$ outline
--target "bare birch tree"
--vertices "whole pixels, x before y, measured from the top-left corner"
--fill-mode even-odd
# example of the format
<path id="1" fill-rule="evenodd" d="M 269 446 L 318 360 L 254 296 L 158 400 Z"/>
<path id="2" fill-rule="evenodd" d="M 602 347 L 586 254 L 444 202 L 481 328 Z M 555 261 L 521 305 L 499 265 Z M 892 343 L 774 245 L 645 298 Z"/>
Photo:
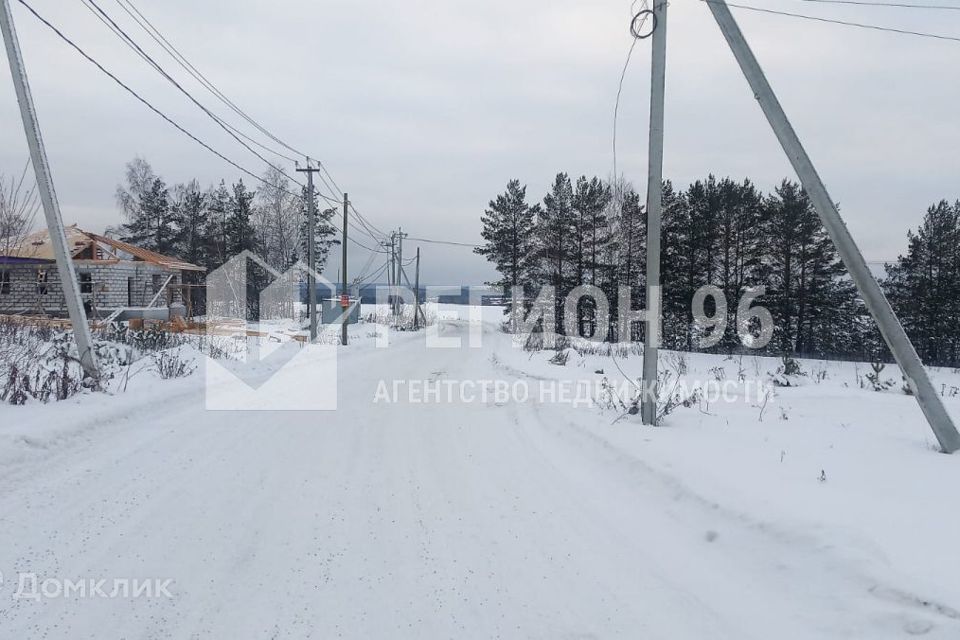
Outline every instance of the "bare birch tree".
<path id="1" fill-rule="evenodd" d="M 35 182 L 27 183 L 27 175 L 30 163 L 29 159 L 18 177 L 12 174 L 9 178 L 0 174 L 0 255 L 9 255 L 11 251 L 20 246 L 26 236 L 31 232 L 40 204 Z"/>
<path id="2" fill-rule="evenodd" d="M 254 216 L 254 224 L 263 257 L 271 264 L 282 269 L 290 265 L 297 258 L 298 236 L 302 215 L 296 198 L 290 187 L 290 181 L 275 167 L 269 167 L 263 177 L 264 183 L 257 191 L 257 210 Z"/>

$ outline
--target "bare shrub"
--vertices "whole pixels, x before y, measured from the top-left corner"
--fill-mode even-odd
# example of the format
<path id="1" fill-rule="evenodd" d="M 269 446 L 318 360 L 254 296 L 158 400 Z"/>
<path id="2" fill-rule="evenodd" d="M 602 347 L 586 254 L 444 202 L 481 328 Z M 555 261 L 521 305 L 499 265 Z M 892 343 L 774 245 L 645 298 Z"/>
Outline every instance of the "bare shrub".
<path id="1" fill-rule="evenodd" d="M 774 386 L 781 387 L 790 387 L 797 386 L 800 378 L 807 376 L 807 372 L 804 372 L 799 362 L 790 355 L 784 355 L 781 359 L 781 364 L 774 374 L 770 374 L 771 381 Z"/>
<path id="2" fill-rule="evenodd" d="M 95 379 L 85 375 L 71 331 L 44 324 L 32 324 L 25 320 L 11 317 L 0 317 L 0 403 L 25 404 L 32 401 L 47 402 L 66 399 L 82 392 L 107 390 L 109 381 L 119 378 L 116 391 L 123 391 L 129 378 L 146 367 L 133 367 L 137 363 L 151 363 L 162 379 L 186 376 L 194 371 L 195 364 L 185 357 L 178 347 L 192 345 L 214 357 L 234 358 L 238 347 L 230 345 L 230 339 L 167 332 L 156 329 L 133 331 L 120 324 L 94 330 L 94 348 L 100 375 Z"/>
<path id="3" fill-rule="evenodd" d="M 194 360 L 185 360 L 182 356 L 179 350 L 174 351 L 163 351 L 152 354 L 153 362 L 156 370 L 161 379 L 170 379 L 184 377 L 190 375 L 196 369 L 196 364 Z"/>
<path id="4" fill-rule="evenodd" d="M 881 378 L 881 374 L 885 367 L 883 362 L 878 361 L 871 364 L 872 372 L 865 375 L 865 378 L 870 385 L 873 391 L 880 392 L 888 390 L 894 385 L 894 381 L 890 379 L 885 379 Z"/>
<path id="5" fill-rule="evenodd" d="M 655 424 L 659 425 L 662 420 L 681 407 L 688 408 L 699 404 L 703 396 L 702 390 L 698 387 L 687 393 L 682 378 L 688 370 L 687 359 L 681 354 L 673 353 L 667 358 L 668 368 L 658 369 Z M 623 377 L 631 383 L 634 392 L 627 398 L 622 398 L 616 394 L 615 388 L 604 377 L 601 389 L 607 399 L 607 407 L 619 407 L 624 413 L 613 422 L 619 421 L 629 415 L 639 414 L 643 396 L 642 380 L 635 380 L 626 375 L 616 358 L 612 359 Z"/>

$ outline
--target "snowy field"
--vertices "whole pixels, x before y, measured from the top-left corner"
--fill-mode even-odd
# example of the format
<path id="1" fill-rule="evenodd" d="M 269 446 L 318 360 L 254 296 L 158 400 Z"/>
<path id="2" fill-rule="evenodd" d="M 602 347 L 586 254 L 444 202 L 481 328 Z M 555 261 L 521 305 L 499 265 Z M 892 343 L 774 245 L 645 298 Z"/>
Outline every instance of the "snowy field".
<path id="1" fill-rule="evenodd" d="M 351 346 L 337 352 L 337 411 L 206 411 L 204 356 L 187 345 L 181 357 L 196 359 L 197 370 L 185 377 L 163 380 L 149 367 L 128 380 L 125 392 L 83 393 L 60 402 L 0 406 L 0 638 L 318 638 L 567 638 L 759 639 L 960 637 L 960 457 L 940 455 L 913 397 L 904 394 L 895 366 L 878 374 L 889 389 L 873 391 L 869 364 L 799 361 L 802 374 L 783 377 L 780 359 L 663 353 L 666 388 L 683 400 L 656 428 L 644 427 L 621 406 L 640 372 L 639 348 L 625 348 L 614 358 L 582 344 L 565 352 L 521 350 L 499 329 L 500 309 L 431 308 L 437 335 L 381 330 L 368 323 L 351 326 Z M 960 372 L 932 371 L 950 412 L 960 421 Z M 427 348 L 428 341 L 461 339 L 462 347 Z M 135 596 L 129 585 L 164 586 Z M 297 378 L 314 381 L 309 363 Z"/>

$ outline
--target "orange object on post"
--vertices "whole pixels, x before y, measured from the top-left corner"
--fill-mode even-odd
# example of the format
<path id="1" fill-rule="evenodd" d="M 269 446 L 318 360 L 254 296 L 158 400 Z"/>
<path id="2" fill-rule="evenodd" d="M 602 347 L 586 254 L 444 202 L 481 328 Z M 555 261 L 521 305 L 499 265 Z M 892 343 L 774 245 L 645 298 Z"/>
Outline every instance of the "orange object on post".
<path id="1" fill-rule="evenodd" d="M 348 308 L 350 305 L 349 300 L 349 296 L 346 294 L 342 294 L 340 298 L 340 304 L 342 308 Z"/>

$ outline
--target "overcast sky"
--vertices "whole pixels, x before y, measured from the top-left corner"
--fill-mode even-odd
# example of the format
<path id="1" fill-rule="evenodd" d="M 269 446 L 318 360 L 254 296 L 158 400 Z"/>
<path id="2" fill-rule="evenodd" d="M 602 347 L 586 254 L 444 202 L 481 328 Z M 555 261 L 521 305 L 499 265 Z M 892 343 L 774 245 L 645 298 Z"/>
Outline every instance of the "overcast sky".
<path id="1" fill-rule="evenodd" d="M 618 81 L 630 40 L 630 2 L 495 0 L 471 3 L 451 0 L 284 0 L 258 1 L 136 0 L 138 8 L 222 91 L 281 138 L 323 160 L 359 210 L 381 229 L 401 227 L 413 236 L 478 243 L 479 217 L 488 202 L 515 176 L 529 185 L 528 196 L 540 200 L 557 171 L 606 177 L 612 170 L 612 117 Z M 924 39 L 733 10 L 867 260 L 892 258 L 904 249 L 906 230 L 917 225 L 929 203 L 960 198 L 960 42 Z M 204 184 L 240 178 L 239 172 L 184 137 L 108 80 L 12 0 L 13 10 L 65 220 L 96 232 L 121 220 L 113 197 L 127 161 L 140 154 L 171 184 L 196 177 Z M 764 191 L 793 174 L 703 2 L 678 0 L 670 4 L 667 94 L 665 174 L 681 187 L 709 173 L 752 178 Z M 78 0 L 29 0 L 33 6 L 117 75 L 205 141 L 259 175 L 264 167 L 120 43 Z M 638 43 L 625 83 L 620 110 L 618 169 L 641 190 L 645 188 L 650 42 Z M 747 0 L 743 3 L 960 37 L 960 12 L 836 6 L 790 0 Z M 478 283 L 493 275 L 482 258 L 465 248 L 423 244 L 425 283 Z M 0 172 L 21 170 L 28 153 L 5 60 L 0 88 Z M 172 72 L 177 68 L 126 17 L 115 0 L 97 1 Z M 183 84 L 223 116 L 226 111 L 186 77 Z M 361 267 L 368 256 L 352 245 L 351 270 Z"/>

